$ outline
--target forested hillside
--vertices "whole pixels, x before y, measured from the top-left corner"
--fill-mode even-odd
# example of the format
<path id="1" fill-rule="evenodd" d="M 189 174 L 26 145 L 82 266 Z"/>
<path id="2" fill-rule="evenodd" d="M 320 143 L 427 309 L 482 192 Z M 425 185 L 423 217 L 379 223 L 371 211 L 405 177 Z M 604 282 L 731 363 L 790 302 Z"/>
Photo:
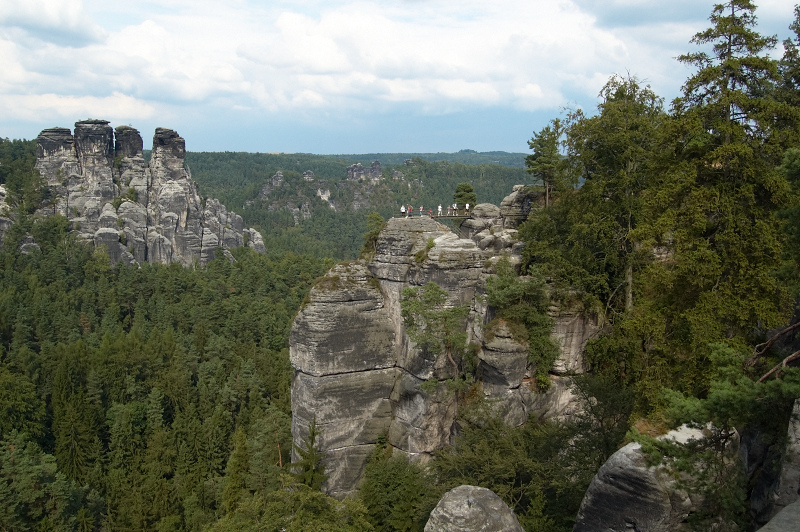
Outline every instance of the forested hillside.
<path id="1" fill-rule="evenodd" d="M 246 224 L 261 229 L 267 249 L 312 254 L 319 257 L 333 257 L 341 260 L 355 258 L 361 246 L 360 237 L 367 229 L 364 220 L 368 212 L 375 211 L 386 217 L 399 214 L 400 204 L 424 205 L 425 213 L 430 207 L 435 212 L 439 203 L 446 207 L 452 200 L 458 183 L 467 182 L 473 185 L 479 201 L 498 204 L 514 185 L 526 183 L 532 179 L 521 166 L 464 163 L 457 160 L 487 160 L 475 153 L 437 154 L 441 159 L 434 162 L 417 157 L 409 158 L 409 154 L 380 154 L 355 156 L 325 156 L 305 154 L 273 154 L 188 152 L 185 159 L 204 196 L 217 198 L 231 209 L 242 215 Z M 377 183 L 358 183 L 347 180 L 347 168 L 359 161 L 367 167 L 376 160 L 381 163 L 383 178 Z M 284 176 L 282 186 L 259 198 L 262 189 L 278 171 Z M 340 208 L 332 209 L 316 192 L 321 188 L 328 190 Z M 305 204 L 309 217 L 296 220 L 290 209 L 302 208 Z M 311 182 L 301 174 L 312 171 L 315 178 Z"/>

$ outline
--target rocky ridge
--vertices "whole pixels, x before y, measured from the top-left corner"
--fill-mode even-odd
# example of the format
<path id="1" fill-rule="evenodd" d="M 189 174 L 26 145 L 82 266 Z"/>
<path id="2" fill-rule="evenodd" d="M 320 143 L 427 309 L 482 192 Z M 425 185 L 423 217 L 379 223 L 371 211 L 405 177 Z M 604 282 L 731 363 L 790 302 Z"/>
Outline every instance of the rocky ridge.
<path id="1" fill-rule="evenodd" d="M 242 218 L 214 199 L 203 200 L 184 162 L 186 141 L 171 129 L 159 128 L 155 131 L 151 158 L 148 164 L 144 159 L 142 137 L 137 130 L 129 126 L 110 127 L 108 120 L 91 120 L 76 121 L 74 131 L 58 127 L 43 130 L 37 138 L 37 169 L 49 188 L 49 195 L 39 214 L 60 214 L 68 218 L 81 236 L 98 247 L 105 247 L 113 261 L 163 263 L 177 262 L 186 266 L 206 264 L 214 258 L 217 248 L 225 250 L 245 245 L 265 253 L 262 237 L 256 230 L 244 228 Z"/>
<path id="2" fill-rule="evenodd" d="M 456 430 L 456 396 L 442 385 L 431 391 L 423 383 L 452 377 L 452 367 L 445 356 L 433 357 L 413 344 L 406 333 L 400 307 L 402 289 L 434 282 L 447 291 L 450 305 L 466 305 L 470 310 L 466 328 L 469 342 L 478 346 L 478 378 L 484 394 L 508 424 L 520 425 L 531 416 L 552 417 L 569 415 L 574 407 L 567 374 L 583 372 L 582 349 L 588 339 L 600 329 L 596 317 L 553 307 L 554 335 L 563 350 L 551 373 L 552 386 L 542 394 L 533 387 L 527 346 L 519 343 L 508 330 L 498 327 L 491 339 L 483 338 L 483 326 L 494 316 L 484 300 L 485 284 L 500 256 L 519 264 L 521 247 L 516 238 L 516 227 L 522 216 L 519 211 L 503 216 L 499 207 L 486 204 L 476 206 L 471 217 L 460 229 L 472 238 L 462 238 L 431 217 L 391 218 L 377 239 L 374 258 L 335 265 L 311 290 L 307 302 L 294 319 L 290 339 L 290 357 L 294 370 L 292 386 L 292 437 L 299 446 L 307 435 L 312 418 L 321 430 L 319 450 L 323 452 L 329 478 L 324 488 L 334 496 L 343 497 L 353 492 L 379 436 L 385 435 L 395 451 L 425 462 L 435 450 L 449 444 Z M 526 188 L 517 187 L 503 203 L 511 211 L 513 205 L 525 204 Z"/>

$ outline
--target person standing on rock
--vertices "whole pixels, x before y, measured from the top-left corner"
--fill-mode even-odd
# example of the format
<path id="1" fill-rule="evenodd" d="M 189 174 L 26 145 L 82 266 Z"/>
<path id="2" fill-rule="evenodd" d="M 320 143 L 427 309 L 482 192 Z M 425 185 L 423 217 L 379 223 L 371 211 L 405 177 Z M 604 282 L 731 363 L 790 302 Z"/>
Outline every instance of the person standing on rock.
<path id="1" fill-rule="evenodd" d="M 429 208 L 428 211 L 428 215 L 431 219 L 433 217 L 432 214 L 432 209 Z"/>
<path id="2" fill-rule="evenodd" d="M 405 205 L 401 205 L 401 218 L 407 217 L 406 216 L 406 210 Z"/>
<path id="3" fill-rule="evenodd" d="M 408 205 L 407 213 L 407 217 L 409 217 L 410 218 L 413 212 L 413 208 L 411 204 Z"/>
<path id="4" fill-rule="evenodd" d="M 420 215 L 421 218 L 423 215 L 423 207 L 421 204 L 419 209 Z"/>
<path id="5" fill-rule="evenodd" d="M 466 203 L 465 208 L 465 215 L 468 216 L 469 216 L 469 210 L 470 206 L 469 203 Z"/>

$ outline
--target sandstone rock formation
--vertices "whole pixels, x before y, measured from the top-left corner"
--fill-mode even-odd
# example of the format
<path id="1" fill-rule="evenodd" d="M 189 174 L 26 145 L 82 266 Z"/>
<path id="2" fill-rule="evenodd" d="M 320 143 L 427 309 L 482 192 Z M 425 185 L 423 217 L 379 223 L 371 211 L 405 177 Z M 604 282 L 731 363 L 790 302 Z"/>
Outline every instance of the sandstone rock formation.
<path id="1" fill-rule="evenodd" d="M 40 214 L 62 214 L 70 220 L 81 236 L 98 247 L 105 247 L 113 261 L 164 263 L 178 262 L 184 265 L 205 264 L 214 258 L 217 247 L 227 249 L 244 245 L 246 231 L 249 246 L 263 252 L 263 241 L 254 229 L 244 230 L 241 216 L 229 211 L 215 199 L 203 200 L 185 164 L 185 141 L 173 130 L 161 128 L 156 129 L 149 165 L 144 159 L 142 138 L 137 130 L 129 126 L 119 126 L 114 131 L 106 120 L 85 120 L 75 123 L 74 134 L 65 128 L 46 128 L 37 138 L 37 168 L 50 189 L 49 202 L 40 209 Z"/>
<path id="2" fill-rule="evenodd" d="M 311 217 L 314 208 L 325 202 L 331 210 L 340 211 L 351 209 L 355 211 L 382 207 L 391 189 L 390 183 L 394 180 L 403 180 L 403 174 L 393 171 L 391 176 L 384 176 L 380 161 L 375 161 L 366 169 L 360 162 L 347 167 L 343 180 L 334 181 L 316 176 L 312 170 L 303 171 L 302 176 L 287 172 L 285 176 L 283 171 L 278 171 L 262 185 L 260 192 L 256 198 L 245 202 L 245 206 L 258 205 L 271 211 L 288 210 L 292 215 L 296 226 Z"/>
<path id="3" fill-rule="evenodd" d="M 445 494 L 431 513 L 423 531 L 428 532 L 520 532 L 524 530 L 513 512 L 495 493 L 488 489 L 474 486 L 462 485 L 449 491 Z"/>
<path id="4" fill-rule="evenodd" d="M 800 399 L 796 399 L 787 432 L 787 439 L 781 463 L 780 475 L 775 490 L 775 499 L 773 509 L 773 515 L 796 502 L 800 496 Z"/>
<path id="5" fill-rule="evenodd" d="M 290 359 L 295 371 L 292 384 L 293 438 L 299 445 L 308 433 L 308 425 L 314 417 L 321 432 L 319 449 L 323 452 L 329 478 L 324 489 L 339 498 L 353 492 L 379 436 L 385 434 L 390 446 L 414 460 L 426 461 L 435 450 L 449 444 L 456 430 L 457 398 L 446 386 L 421 386 L 427 381 L 442 381 L 453 377 L 453 367 L 445 355 L 434 356 L 418 348 L 407 336 L 399 304 L 403 288 L 435 282 L 448 293 L 448 305 L 464 305 L 470 310 L 465 326 L 469 343 L 477 347 L 477 375 L 485 397 L 509 425 L 523 424 L 530 416 L 553 417 L 568 415 L 574 407 L 568 374 L 584 371 L 580 353 L 588 338 L 599 329 L 591 315 L 583 318 L 573 311 L 554 308 L 556 341 L 562 346 L 562 355 L 556 363 L 553 384 L 545 395 L 536 391 L 531 385 L 534 368 L 529 366 L 527 345 L 521 345 L 501 323 L 489 338 L 484 338 L 483 326 L 493 317 L 484 300 L 485 284 L 500 256 L 507 256 L 513 264 L 520 261 L 515 229 L 505 228 L 506 221 L 496 206 L 481 205 L 460 231 L 473 237 L 463 239 L 431 217 L 391 218 L 377 239 L 374 258 L 335 265 L 311 290 L 307 302 L 294 319 L 290 339 Z"/>
<path id="6" fill-rule="evenodd" d="M 685 530 L 686 517 L 701 506 L 702 501 L 693 499 L 691 495 L 679 487 L 674 476 L 663 466 L 649 466 L 639 443 L 630 443 L 612 455 L 600 469 L 592 481 L 582 501 L 573 532 L 605 532 L 611 530 L 633 530 L 652 532 L 671 532 Z M 680 442 L 703 438 L 702 431 L 682 427 L 662 437 Z"/>
<path id="7" fill-rule="evenodd" d="M 800 530 L 800 501 L 795 501 L 785 507 L 778 513 L 764 526 L 758 529 L 758 532 L 786 532 Z"/>

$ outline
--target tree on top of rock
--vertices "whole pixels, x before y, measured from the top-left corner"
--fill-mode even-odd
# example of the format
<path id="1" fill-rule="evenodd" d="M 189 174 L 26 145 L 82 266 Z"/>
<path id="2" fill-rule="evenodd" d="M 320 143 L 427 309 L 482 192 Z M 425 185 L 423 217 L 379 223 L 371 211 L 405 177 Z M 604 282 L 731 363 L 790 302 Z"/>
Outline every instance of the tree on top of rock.
<path id="1" fill-rule="evenodd" d="M 541 181 L 545 189 L 545 207 L 550 207 L 551 199 L 554 192 L 565 190 L 569 188 L 570 183 L 565 170 L 566 162 L 559 150 L 561 139 L 565 132 L 565 128 L 560 119 L 554 119 L 546 126 L 529 140 L 528 144 L 533 153 L 527 156 L 525 161 L 526 171 Z"/>
<path id="2" fill-rule="evenodd" d="M 459 208 L 463 208 L 466 204 L 475 205 L 477 202 L 477 196 L 472 185 L 468 183 L 459 183 L 456 188 L 453 198 L 455 203 L 457 204 Z"/>

